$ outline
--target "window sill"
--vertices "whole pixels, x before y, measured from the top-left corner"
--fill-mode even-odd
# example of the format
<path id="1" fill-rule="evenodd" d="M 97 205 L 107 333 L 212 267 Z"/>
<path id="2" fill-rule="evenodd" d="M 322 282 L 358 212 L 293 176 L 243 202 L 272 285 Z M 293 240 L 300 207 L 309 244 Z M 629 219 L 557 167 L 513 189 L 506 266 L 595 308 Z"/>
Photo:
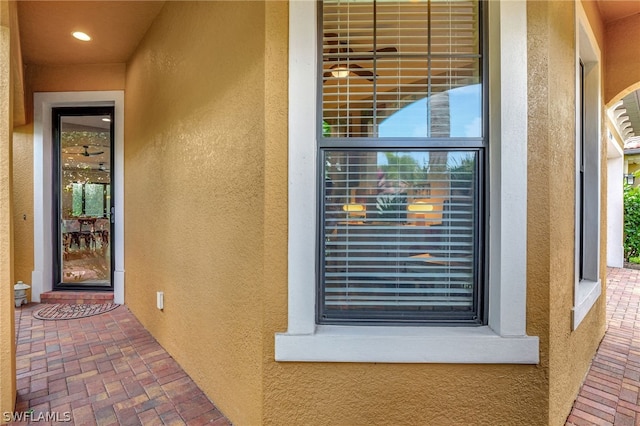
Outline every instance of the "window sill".
<path id="1" fill-rule="evenodd" d="M 600 280 L 594 281 L 583 280 L 579 282 L 577 286 L 575 299 L 576 303 L 573 309 L 573 330 L 576 330 L 582 321 L 586 316 L 601 294 L 602 290 Z"/>
<path id="2" fill-rule="evenodd" d="M 398 327 L 317 326 L 314 334 L 300 334 L 278 333 L 275 338 L 275 361 L 326 362 L 427 363 L 473 363 L 496 364 L 537 364 L 539 360 L 539 342 L 537 337 L 524 336 L 502 337 L 487 327 Z"/>

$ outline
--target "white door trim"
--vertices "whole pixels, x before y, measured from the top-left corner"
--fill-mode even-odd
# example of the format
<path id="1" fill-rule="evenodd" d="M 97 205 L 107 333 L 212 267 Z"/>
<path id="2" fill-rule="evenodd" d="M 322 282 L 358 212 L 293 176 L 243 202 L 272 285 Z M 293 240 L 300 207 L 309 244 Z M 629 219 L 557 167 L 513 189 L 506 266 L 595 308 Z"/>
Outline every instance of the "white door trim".
<path id="1" fill-rule="evenodd" d="M 34 249 L 34 269 L 32 273 L 32 301 L 39 302 L 41 293 L 53 290 L 53 262 L 52 189 L 52 116 L 51 111 L 53 107 L 115 106 L 115 163 L 112 168 L 115 200 L 115 228 L 113 232 L 115 247 L 115 268 L 113 278 L 115 303 L 124 303 L 124 98 L 124 91 L 94 91 L 90 92 L 50 92 L 34 94 Z"/>

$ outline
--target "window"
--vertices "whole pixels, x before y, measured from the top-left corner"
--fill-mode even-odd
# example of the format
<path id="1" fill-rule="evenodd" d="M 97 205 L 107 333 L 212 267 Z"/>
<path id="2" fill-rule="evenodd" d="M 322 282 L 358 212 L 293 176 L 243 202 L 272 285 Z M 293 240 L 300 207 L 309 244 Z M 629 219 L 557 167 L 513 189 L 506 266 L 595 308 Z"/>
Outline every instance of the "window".
<path id="1" fill-rule="evenodd" d="M 72 183 L 69 189 L 72 196 L 72 211 L 67 216 L 85 216 L 107 217 L 107 210 L 110 188 L 110 184 L 100 183 Z"/>
<path id="2" fill-rule="evenodd" d="M 577 328 L 601 294 L 601 285 L 599 277 L 600 249 L 600 107 L 600 78 L 599 51 L 582 6 L 577 3 L 577 37 L 578 55 L 576 59 L 576 225 L 576 265 L 575 269 L 576 281 L 574 292 L 573 329 Z"/>
<path id="3" fill-rule="evenodd" d="M 420 114 L 441 90 L 425 85 L 420 90 L 401 84 L 403 92 L 395 95 L 395 107 L 384 109 L 377 84 L 370 84 L 368 71 L 381 77 L 385 75 L 376 58 L 366 65 L 363 59 L 379 53 L 380 61 L 402 50 L 402 43 L 383 42 L 367 48 L 340 47 L 340 32 L 332 31 L 344 56 L 349 56 L 347 73 L 339 69 L 326 70 L 333 54 L 322 48 L 326 61 L 319 61 L 316 52 L 332 38 L 314 30 L 323 11 L 315 2 L 289 2 L 289 173 L 288 330 L 275 336 L 275 360 L 280 361 L 336 362 L 471 363 L 537 363 L 539 359 L 538 338 L 526 336 L 526 228 L 521 225 L 526 222 L 527 132 L 526 6 L 525 2 L 483 2 L 487 18 L 488 53 L 490 90 L 482 89 L 491 120 L 483 127 L 470 119 L 447 137 L 435 135 L 431 119 L 424 119 L 413 135 L 397 124 L 398 116 Z M 445 206 L 442 185 L 449 197 L 459 184 L 466 194 L 465 208 L 458 208 L 458 219 L 467 225 L 480 223 L 485 203 L 492 211 L 482 219 L 490 225 L 480 226 L 459 241 L 474 268 L 485 267 L 485 272 L 473 271 L 472 290 L 459 285 L 473 300 L 461 309 L 412 309 L 428 313 L 413 315 L 405 324 L 397 310 L 385 313 L 382 320 L 369 321 L 367 308 L 351 307 L 345 312 L 331 312 L 326 322 L 320 319 L 324 294 L 319 289 L 327 256 L 341 256 L 334 251 L 347 235 L 323 230 L 331 217 L 325 210 L 337 213 L 351 226 L 365 215 L 382 219 L 387 233 L 396 225 L 424 230 L 445 225 L 452 206 Z M 349 99 L 342 111 L 324 115 L 324 103 L 331 100 L 319 87 L 338 84 L 339 73 L 353 81 L 339 90 Z M 378 202 L 378 167 L 387 181 L 407 181 L 405 206 L 404 195 Z M 400 245 L 416 246 L 415 253 L 438 256 L 434 237 L 431 248 L 406 233 L 390 240 L 395 252 Z M 482 78 L 473 83 L 448 86 L 450 105 L 466 90 L 478 100 L 475 116 L 484 107 L 478 92 Z M 362 85 L 381 101 L 370 113 L 356 96 L 355 85 Z M 473 323 L 473 308 L 485 319 L 484 324 Z M 486 276 L 481 292 L 475 277 Z M 345 179 L 357 185 L 347 189 Z M 480 58 L 475 71 L 481 76 Z M 442 172 L 439 180 L 429 173 Z M 409 267 L 424 268 L 418 261 Z M 491 133 L 491 139 L 483 140 L 484 133 Z M 410 164 L 412 172 L 406 171 L 405 162 Z"/>
<path id="4" fill-rule="evenodd" d="M 323 242 L 319 280 L 318 322 L 339 324 L 440 323 L 483 324 L 483 251 L 485 151 L 487 144 L 482 127 L 484 106 L 482 4 L 476 0 L 457 0 L 431 2 L 325 0 L 321 5 L 322 61 L 321 118 L 323 131 L 318 143 L 319 183 L 322 187 L 320 235 Z"/>

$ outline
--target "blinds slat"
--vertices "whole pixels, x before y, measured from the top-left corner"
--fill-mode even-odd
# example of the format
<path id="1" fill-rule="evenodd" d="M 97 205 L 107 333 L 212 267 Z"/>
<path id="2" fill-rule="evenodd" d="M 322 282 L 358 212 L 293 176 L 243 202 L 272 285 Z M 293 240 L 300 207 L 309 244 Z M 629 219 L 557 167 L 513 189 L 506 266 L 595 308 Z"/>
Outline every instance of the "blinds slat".
<path id="1" fill-rule="evenodd" d="M 350 309 L 366 309 L 373 307 L 405 306 L 473 308 L 474 274 L 477 260 L 475 236 L 476 216 L 474 206 L 474 194 L 476 170 L 476 154 L 472 152 L 423 151 L 411 152 L 359 151 L 330 151 L 325 151 L 326 180 L 325 184 L 324 243 L 324 285 L 326 306 L 339 306 Z"/>
<path id="2" fill-rule="evenodd" d="M 483 111 L 481 24 L 479 1 L 468 0 L 419 1 L 328 0 L 323 2 L 322 37 L 319 55 L 322 62 L 321 103 L 324 138 L 319 145 L 322 195 L 321 227 L 321 315 L 345 317 L 362 315 L 367 318 L 421 316 L 420 312 L 457 312 L 472 313 L 477 310 L 479 259 L 479 182 Z M 375 149 L 379 142 L 400 144 L 406 138 L 416 138 L 409 147 L 426 140 L 424 148 L 407 150 Z M 473 138 L 474 148 L 463 151 L 455 150 L 465 146 L 465 138 Z M 452 140 L 451 151 L 428 147 L 446 146 L 447 137 Z M 349 145 L 349 138 L 358 138 L 357 144 Z"/>

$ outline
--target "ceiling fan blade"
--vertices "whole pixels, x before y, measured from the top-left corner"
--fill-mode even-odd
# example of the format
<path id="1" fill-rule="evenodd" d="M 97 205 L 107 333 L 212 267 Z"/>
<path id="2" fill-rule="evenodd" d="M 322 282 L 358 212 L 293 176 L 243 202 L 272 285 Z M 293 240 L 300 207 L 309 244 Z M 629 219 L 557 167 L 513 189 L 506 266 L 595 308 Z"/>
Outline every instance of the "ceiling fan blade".
<path id="1" fill-rule="evenodd" d="M 368 80 L 372 82 L 374 81 L 373 76 L 374 78 L 374 74 L 370 71 L 366 70 L 351 70 L 352 73 L 360 77 L 366 78 Z"/>
<path id="2" fill-rule="evenodd" d="M 104 151 L 94 152 L 91 153 L 88 151 L 89 147 L 88 145 L 83 145 L 84 151 L 84 152 L 79 155 L 82 155 L 88 157 L 88 156 L 92 156 L 99 155 L 104 153 Z"/>
<path id="3" fill-rule="evenodd" d="M 375 50 L 375 52 L 382 53 L 393 53 L 397 52 L 397 48 L 396 47 L 390 46 L 391 47 L 386 47 L 380 48 Z"/>

